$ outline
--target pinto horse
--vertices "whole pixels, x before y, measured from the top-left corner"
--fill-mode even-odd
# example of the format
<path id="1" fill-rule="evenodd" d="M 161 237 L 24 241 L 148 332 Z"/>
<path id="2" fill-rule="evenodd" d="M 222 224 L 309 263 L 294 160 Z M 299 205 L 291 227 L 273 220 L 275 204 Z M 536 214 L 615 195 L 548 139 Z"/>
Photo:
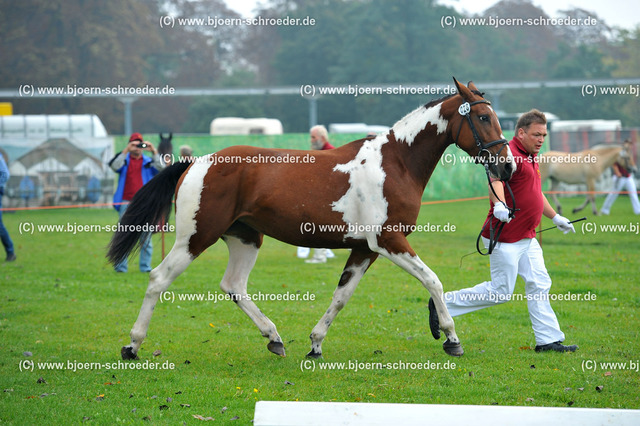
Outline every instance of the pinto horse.
<path id="1" fill-rule="evenodd" d="M 453 356 L 462 356 L 463 350 L 443 298 L 443 286 L 435 273 L 416 255 L 406 238 L 417 219 L 425 186 L 447 146 L 454 143 L 482 163 L 492 176 L 505 180 L 510 178 L 516 166 L 495 113 L 472 82 L 465 86 L 454 79 L 459 92 L 421 106 L 400 120 L 388 132 L 352 142 L 333 150 L 309 151 L 233 146 L 197 159 L 191 163 L 177 163 L 166 168 L 143 187 L 135 196 L 121 220 L 122 225 L 109 244 L 108 259 L 115 264 L 128 255 L 146 234 L 126 231 L 135 230 L 135 225 L 158 224 L 170 212 L 172 199 L 175 191 L 176 238 L 174 246 L 162 263 L 151 271 L 148 286 L 139 315 L 131 331 L 131 343 L 120 350 L 123 359 L 135 359 L 147 331 L 154 308 L 162 292 L 207 248 L 222 238 L 228 247 L 229 259 L 220 287 L 253 321 L 269 342 L 267 348 L 276 355 L 285 356 L 284 345 L 274 323 L 262 313 L 247 293 L 247 282 L 265 235 L 295 246 L 351 250 L 329 307 L 312 331 L 310 357 L 321 357 L 321 345 L 334 318 L 346 304 L 366 271 L 381 254 L 420 281 L 429 292 L 435 304 L 440 326 L 447 338 L 443 345 L 444 351 Z M 318 225 L 330 225 L 331 232 L 321 232 Z M 354 228 L 366 228 L 366 232 L 353 232 Z M 431 332 L 438 338 L 440 329 Z"/>
<path id="2" fill-rule="evenodd" d="M 562 214 L 561 206 L 556 194 L 559 181 L 570 184 L 586 184 L 588 193 L 583 204 L 574 208 L 571 212 L 576 213 L 585 208 L 587 204 L 591 203 L 593 215 L 598 215 L 598 210 L 595 201 L 595 183 L 606 170 L 622 157 L 624 148 L 620 145 L 598 145 L 586 150 L 574 153 L 569 153 L 557 151 L 549 151 L 541 155 L 539 159 L 539 165 L 542 183 L 548 178 L 551 180 L 551 195 L 558 213 Z"/>

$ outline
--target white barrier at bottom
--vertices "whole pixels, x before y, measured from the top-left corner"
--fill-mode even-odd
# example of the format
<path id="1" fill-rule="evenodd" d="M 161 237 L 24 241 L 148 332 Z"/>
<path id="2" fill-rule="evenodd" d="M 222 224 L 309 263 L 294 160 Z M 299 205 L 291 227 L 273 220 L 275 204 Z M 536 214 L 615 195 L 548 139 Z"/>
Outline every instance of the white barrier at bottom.
<path id="1" fill-rule="evenodd" d="M 581 408 L 501 406 L 447 405 L 374 403 L 268 401 L 257 401 L 253 426 L 270 426 L 365 425 L 370 426 L 399 424 L 404 425 L 438 425 L 457 426 L 510 425 L 514 424 L 538 426 L 546 424 L 593 426 L 599 425 L 636 426 L 640 425 L 640 410 Z"/>

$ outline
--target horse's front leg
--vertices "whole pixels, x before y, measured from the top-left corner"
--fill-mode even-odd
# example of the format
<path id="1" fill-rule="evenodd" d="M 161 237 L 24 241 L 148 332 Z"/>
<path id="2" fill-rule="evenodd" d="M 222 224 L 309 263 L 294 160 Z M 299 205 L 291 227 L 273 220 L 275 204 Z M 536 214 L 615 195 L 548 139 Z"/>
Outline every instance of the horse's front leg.
<path id="1" fill-rule="evenodd" d="M 592 212 L 596 217 L 599 213 L 596 205 L 595 188 L 595 180 L 593 180 L 588 182 L 588 189 L 590 193 L 589 195 L 592 207 Z"/>
<path id="2" fill-rule="evenodd" d="M 551 196 L 553 201 L 556 208 L 556 212 L 561 215 L 562 215 L 562 206 L 561 206 L 556 194 L 558 186 L 558 182 L 554 179 L 552 177 L 551 182 Z"/>
<path id="3" fill-rule="evenodd" d="M 436 274 L 419 258 L 410 246 L 404 235 L 400 233 L 383 236 L 378 239 L 380 247 L 375 250 L 389 259 L 394 263 L 418 279 L 429 292 L 434 303 L 437 311 L 440 328 L 444 331 L 447 338 L 443 345 L 443 348 L 447 354 L 454 356 L 461 356 L 464 352 L 459 339 L 456 334 L 454 322 L 445 305 L 444 297 L 443 286 Z"/>
<path id="4" fill-rule="evenodd" d="M 319 358 L 322 354 L 322 350 L 321 346 L 330 326 L 337 315 L 340 311 L 347 303 L 365 272 L 378 256 L 378 254 L 367 251 L 353 249 L 350 256 L 347 261 L 339 281 L 338 286 L 334 292 L 331 304 L 325 313 L 317 324 L 313 329 L 310 336 L 311 342 L 311 350 L 306 357 Z"/>

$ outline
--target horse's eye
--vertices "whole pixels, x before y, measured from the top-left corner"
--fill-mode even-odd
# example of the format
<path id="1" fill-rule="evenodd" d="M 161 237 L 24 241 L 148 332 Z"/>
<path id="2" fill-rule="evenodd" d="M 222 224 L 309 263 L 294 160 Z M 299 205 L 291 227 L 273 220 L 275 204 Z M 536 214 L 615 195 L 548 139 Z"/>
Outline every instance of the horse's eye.
<path id="1" fill-rule="evenodd" d="M 490 120 L 489 116 L 487 115 L 480 115 L 479 117 L 480 121 L 485 122 L 489 122 Z"/>

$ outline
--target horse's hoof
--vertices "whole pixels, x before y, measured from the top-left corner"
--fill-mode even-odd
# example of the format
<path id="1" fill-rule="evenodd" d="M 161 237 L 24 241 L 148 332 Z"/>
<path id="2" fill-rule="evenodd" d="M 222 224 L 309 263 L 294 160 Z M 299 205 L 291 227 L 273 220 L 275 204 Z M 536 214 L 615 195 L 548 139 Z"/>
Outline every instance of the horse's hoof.
<path id="1" fill-rule="evenodd" d="M 440 339 L 441 335 L 439 327 L 439 321 L 436 308 L 432 298 L 430 298 L 428 303 L 429 315 L 429 324 L 432 335 L 436 340 Z"/>
<path id="2" fill-rule="evenodd" d="M 286 356 L 284 346 L 282 342 L 269 342 L 267 346 L 268 350 L 277 355 L 284 357 Z"/>
<path id="3" fill-rule="evenodd" d="M 132 347 L 128 346 L 124 346 L 121 350 L 121 356 L 123 360 L 135 360 L 139 359 L 136 353 L 134 353 Z"/>
<path id="4" fill-rule="evenodd" d="M 458 357 L 463 355 L 464 353 L 463 349 L 460 343 L 453 343 L 451 342 L 447 339 L 443 344 L 443 348 L 446 353 L 452 356 L 454 356 Z"/>
<path id="5" fill-rule="evenodd" d="M 313 349 L 305 356 L 308 358 L 312 358 L 317 359 L 321 357 L 322 355 L 322 353 L 320 352 L 316 352 L 315 349 Z"/>

